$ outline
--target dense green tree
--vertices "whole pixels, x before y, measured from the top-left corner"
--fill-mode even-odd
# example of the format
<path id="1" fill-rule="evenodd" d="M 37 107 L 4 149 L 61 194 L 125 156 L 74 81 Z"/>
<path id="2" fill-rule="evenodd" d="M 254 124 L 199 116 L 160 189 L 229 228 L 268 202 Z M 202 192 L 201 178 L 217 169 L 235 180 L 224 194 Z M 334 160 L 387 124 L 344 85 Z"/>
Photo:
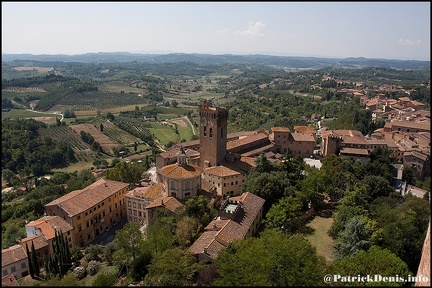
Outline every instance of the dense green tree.
<path id="1" fill-rule="evenodd" d="M 270 173 L 263 173 L 253 172 L 249 174 L 245 181 L 240 188 L 241 192 L 250 192 L 266 200 L 265 206 L 269 208 L 272 204 L 277 202 L 281 198 L 285 196 L 294 195 L 295 193 L 295 188 L 291 185 L 284 172 L 274 171 Z"/>
<path id="2" fill-rule="evenodd" d="M 194 218 L 189 216 L 185 216 L 178 220 L 176 224 L 175 236 L 175 240 L 181 247 L 186 248 L 190 246 L 199 236 L 202 231 L 203 233 L 203 226 L 198 220 L 198 218 Z"/>
<path id="3" fill-rule="evenodd" d="M 147 251 L 142 252 L 139 256 L 132 261 L 131 268 L 131 276 L 134 281 L 140 281 L 144 279 L 144 278 L 148 273 L 148 266 L 151 264 L 152 260 L 152 256 L 150 252 L 151 251 L 145 250 Z"/>
<path id="4" fill-rule="evenodd" d="M 404 197 L 402 204 L 396 200 L 392 200 L 391 197 L 380 198 L 371 205 L 371 217 L 377 221 L 378 227 L 382 229 L 382 242 L 375 243 L 381 247 L 387 248 L 407 263 L 409 268 L 415 274 L 417 271 L 420 260 L 423 245 L 430 219 L 430 204 L 428 200 L 422 199 L 409 194 Z"/>
<path id="5" fill-rule="evenodd" d="M 123 162 L 118 163 L 115 167 L 112 168 L 107 170 L 106 174 L 106 178 L 112 180 L 118 181 L 131 184 L 138 183 L 139 181 L 142 177 L 144 171 L 144 167 L 141 165 L 137 165 L 123 161 Z"/>
<path id="6" fill-rule="evenodd" d="M 279 200 L 278 203 L 274 204 L 266 214 L 265 219 L 262 221 L 265 225 L 266 229 L 276 229 L 282 231 L 286 233 L 295 233 L 303 230 L 306 220 L 306 216 L 302 208 L 303 208 L 302 201 L 298 198 L 291 196 L 287 196 L 289 197 L 284 197 Z"/>
<path id="7" fill-rule="evenodd" d="M 218 277 L 212 284 L 216 286 L 316 286 L 321 286 L 326 267 L 325 261 L 322 257 L 317 256 L 315 248 L 305 239 L 301 235 L 297 234 L 290 236 L 275 230 L 269 230 L 262 233 L 259 238 L 248 238 L 234 242 L 220 252 L 216 260 L 216 264 Z"/>
<path id="8" fill-rule="evenodd" d="M 148 267 L 149 272 L 144 279 L 144 286 L 191 286 L 193 278 L 199 267 L 194 256 L 186 252 L 179 248 L 171 248 L 155 255 L 151 263 Z"/>
<path id="9" fill-rule="evenodd" d="M 120 258 L 125 259 L 129 261 L 129 259 L 134 260 L 138 255 L 141 242 L 145 240 L 142 233 L 139 229 L 140 227 L 138 223 L 134 222 L 129 222 L 121 229 L 115 232 L 115 237 L 116 253 Z"/>
<path id="10" fill-rule="evenodd" d="M 372 232 L 372 228 L 368 226 L 368 224 L 363 221 L 355 216 L 354 216 L 345 224 L 344 230 L 340 232 L 337 239 L 335 243 L 335 248 L 336 256 L 340 259 L 353 255 L 363 250 L 367 250 L 373 243 L 371 240 Z"/>
<path id="11" fill-rule="evenodd" d="M 256 165 L 253 169 L 257 172 L 260 173 L 270 173 L 274 168 L 273 166 L 267 158 L 265 154 L 266 153 L 261 153 L 256 159 L 255 161 Z"/>
<path id="12" fill-rule="evenodd" d="M 366 251 L 364 249 L 358 253 L 340 260 L 335 260 L 329 268 L 330 275 L 353 276 L 359 275 L 364 276 L 370 275 L 373 280 L 376 274 L 382 277 L 392 277 L 396 280 L 395 282 L 385 281 L 376 281 L 364 282 L 360 281 L 342 282 L 340 278 L 338 281 L 333 281 L 333 284 L 339 286 L 405 286 L 406 283 L 395 277 L 401 277 L 407 279 L 409 275 L 412 275 L 407 266 L 407 264 L 396 255 L 387 249 L 383 249 L 377 246 L 373 246 Z"/>

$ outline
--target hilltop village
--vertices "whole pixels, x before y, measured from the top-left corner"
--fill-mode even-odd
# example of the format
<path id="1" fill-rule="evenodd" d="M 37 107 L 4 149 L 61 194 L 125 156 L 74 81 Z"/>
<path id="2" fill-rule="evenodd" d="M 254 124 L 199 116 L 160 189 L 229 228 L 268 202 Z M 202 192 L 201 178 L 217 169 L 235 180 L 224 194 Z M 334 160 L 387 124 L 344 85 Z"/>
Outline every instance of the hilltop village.
<path id="1" fill-rule="evenodd" d="M 361 160 L 368 159 L 372 152 L 381 147 L 391 151 L 391 156 L 399 161 L 393 165 L 394 188 L 403 195 L 410 192 L 421 198 L 427 191 L 406 184 L 402 179 L 402 170 L 407 167 L 413 168 L 418 178 L 423 179 L 430 174 L 430 111 L 426 111 L 423 104 L 405 97 L 396 100 L 377 95 L 374 99 L 361 98 L 364 108 L 372 111 L 375 119 L 385 119 L 385 126 L 368 136 L 354 130 L 329 130 L 324 127 L 295 126 L 293 131 L 286 127 L 272 127 L 270 131 L 262 130 L 227 133 L 229 107 L 215 106 L 208 100 L 199 106 L 199 139 L 174 145 L 166 151 L 156 155 L 155 164 L 156 171 L 154 181 L 140 186 L 131 186 L 127 183 L 100 178 L 92 184 L 80 190 L 73 191 L 45 205 L 45 216 L 25 224 L 27 238 L 19 240 L 19 244 L 2 250 L 2 276 L 19 279 L 29 274 L 28 253 L 31 246 L 39 257 L 39 266 L 43 266 L 42 258 L 53 256 L 57 234 L 62 232 L 69 247 L 90 245 L 102 234 L 125 218 L 130 222 L 137 222 L 144 230 L 155 222 L 161 212 L 174 213 L 190 198 L 201 195 L 205 196 L 219 213 L 206 227 L 204 231 L 187 250 L 199 259 L 212 262 L 217 258 L 219 252 L 235 240 L 255 236 L 259 230 L 263 215 L 265 200 L 250 192 L 241 193 L 241 187 L 250 171 L 256 167 L 258 157 L 265 157 L 271 164 L 287 161 L 286 155 L 294 156 L 299 155 L 306 160 L 312 160 L 319 164 L 319 159 L 331 154 L 341 157 L 351 157 Z M 322 138 L 320 149 L 316 148 L 317 138 Z M 318 121 L 323 118 L 319 115 L 315 115 Z"/>

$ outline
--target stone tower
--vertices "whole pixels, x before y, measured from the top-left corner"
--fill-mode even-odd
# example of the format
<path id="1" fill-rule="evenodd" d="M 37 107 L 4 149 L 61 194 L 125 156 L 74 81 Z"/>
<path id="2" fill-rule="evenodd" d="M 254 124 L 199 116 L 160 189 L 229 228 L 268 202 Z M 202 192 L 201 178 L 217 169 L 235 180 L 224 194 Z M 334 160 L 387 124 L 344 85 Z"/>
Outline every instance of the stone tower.
<path id="1" fill-rule="evenodd" d="M 200 119 L 200 166 L 203 168 L 221 165 L 222 160 L 226 157 L 227 130 L 228 108 L 224 107 L 213 107 L 210 102 L 205 101 L 204 104 L 199 107 Z"/>

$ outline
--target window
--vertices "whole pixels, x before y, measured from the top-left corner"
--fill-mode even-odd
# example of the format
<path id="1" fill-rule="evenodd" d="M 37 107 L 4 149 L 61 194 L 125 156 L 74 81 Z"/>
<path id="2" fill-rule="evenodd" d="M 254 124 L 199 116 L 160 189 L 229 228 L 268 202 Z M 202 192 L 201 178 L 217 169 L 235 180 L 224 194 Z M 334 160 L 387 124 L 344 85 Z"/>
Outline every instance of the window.
<path id="1" fill-rule="evenodd" d="M 137 215 L 137 211 L 135 210 L 133 210 L 133 215 L 136 216 Z"/>
<path id="2" fill-rule="evenodd" d="M 204 136 L 208 135 L 207 134 L 207 130 L 205 125 L 204 127 L 204 131 L 202 132 L 204 132 Z"/>
<path id="3" fill-rule="evenodd" d="M 77 220 L 80 220 L 80 215 L 78 215 L 77 218 Z"/>
<path id="4" fill-rule="evenodd" d="M 100 204 L 98 204 L 98 208 L 100 208 Z"/>
<path id="5" fill-rule="evenodd" d="M 209 136 L 211 139 L 212 135 L 212 128 L 210 128 L 209 131 Z"/>
<path id="6" fill-rule="evenodd" d="M 80 223 L 78 226 L 78 232 L 81 232 L 82 231 L 82 227 Z"/>
<path id="7" fill-rule="evenodd" d="M 138 216 L 141 217 L 142 217 L 142 212 L 140 211 L 138 211 Z"/>
<path id="8" fill-rule="evenodd" d="M 136 203 L 134 201 L 133 206 L 133 208 L 136 208 Z"/>
<path id="9" fill-rule="evenodd" d="M 8 272 L 7 269 L 3 270 L 3 276 L 5 276 L 9 273 Z"/>
<path id="10" fill-rule="evenodd" d="M 69 232 L 68 230 L 67 235 L 70 235 L 70 231 Z"/>
<path id="11" fill-rule="evenodd" d="M 221 134 L 220 137 L 223 137 L 223 128 L 221 128 L 220 132 L 221 130 Z"/>
<path id="12" fill-rule="evenodd" d="M 130 214 L 132 214 L 132 209 L 128 209 L 128 214 L 132 215 Z"/>
<path id="13" fill-rule="evenodd" d="M 88 229 L 89 225 L 89 221 L 86 222 L 86 226 Z"/>
<path id="14" fill-rule="evenodd" d="M 132 202 L 128 201 L 128 207 L 131 207 L 131 203 Z"/>
<path id="15" fill-rule="evenodd" d="M 85 216 L 89 215 L 88 214 L 88 212 L 85 212 Z"/>
<path id="16" fill-rule="evenodd" d="M 26 267 L 26 263 L 24 262 L 25 263 L 21 263 L 21 269 L 25 269 Z"/>
<path id="17" fill-rule="evenodd" d="M 11 266 L 11 273 L 17 272 L 16 271 L 16 269 L 14 265 L 12 268 Z"/>
<path id="18" fill-rule="evenodd" d="M 138 203 L 138 209 L 141 209 L 141 205 L 142 204 Z"/>

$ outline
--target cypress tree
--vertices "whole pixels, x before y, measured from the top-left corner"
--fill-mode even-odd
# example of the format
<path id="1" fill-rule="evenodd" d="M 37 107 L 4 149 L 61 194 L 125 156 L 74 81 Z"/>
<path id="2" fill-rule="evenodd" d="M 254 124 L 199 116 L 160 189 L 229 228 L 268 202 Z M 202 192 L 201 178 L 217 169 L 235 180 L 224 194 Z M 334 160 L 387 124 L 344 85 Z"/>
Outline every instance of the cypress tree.
<path id="1" fill-rule="evenodd" d="M 37 255 L 35 249 L 34 243 L 32 240 L 31 252 L 32 256 L 32 260 L 33 264 L 34 274 L 39 277 L 40 271 L 40 267 L 39 263 L 37 259 Z"/>
<path id="2" fill-rule="evenodd" d="M 34 278 L 34 272 L 33 261 L 32 263 L 33 259 L 29 251 L 27 243 L 26 244 L 26 250 L 28 261 L 29 271 L 31 278 Z"/>

